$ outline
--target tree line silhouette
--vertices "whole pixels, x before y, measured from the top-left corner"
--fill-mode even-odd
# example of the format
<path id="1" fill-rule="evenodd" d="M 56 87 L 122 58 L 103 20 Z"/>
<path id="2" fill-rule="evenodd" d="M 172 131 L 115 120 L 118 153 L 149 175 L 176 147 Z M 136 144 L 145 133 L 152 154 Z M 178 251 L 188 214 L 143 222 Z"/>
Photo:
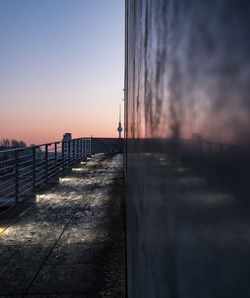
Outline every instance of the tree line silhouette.
<path id="1" fill-rule="evenodd" d="M 22 141 L 18 141 L 15 139 L 11 139 L 11 140 L 7 138 L 3 138 L 0 142 L 0 146 L 6 147 L 19 148 L 26 147 L 26 143 L 25 142 L 21 140 Z"/>

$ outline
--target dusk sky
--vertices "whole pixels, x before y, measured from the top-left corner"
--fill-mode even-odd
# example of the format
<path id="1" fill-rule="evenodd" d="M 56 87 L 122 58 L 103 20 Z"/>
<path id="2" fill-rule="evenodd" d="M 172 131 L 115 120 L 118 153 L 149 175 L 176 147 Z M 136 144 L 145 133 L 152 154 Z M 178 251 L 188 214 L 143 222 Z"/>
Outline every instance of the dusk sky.
<path id="1" fill-rule="evenodd" d="M 124 33 L 124 0 L 0 0 L 0 98 L 1 102 L 0 117 L 0 140 L 4 137 L 13 138 L 30 143 L 41 143 L 60 140 L 64 132 L 71 132 L 73 137 L 98 136 L 117 137 L 119 106 L 123 97 Z"/>

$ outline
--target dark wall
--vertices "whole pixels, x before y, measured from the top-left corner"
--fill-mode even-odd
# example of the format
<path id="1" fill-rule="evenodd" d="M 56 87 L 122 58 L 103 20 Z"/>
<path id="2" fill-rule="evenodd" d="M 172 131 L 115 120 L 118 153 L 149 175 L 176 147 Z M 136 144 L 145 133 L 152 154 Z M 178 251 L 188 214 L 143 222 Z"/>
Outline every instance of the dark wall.
<path id="1" fill-rule="evenodd" d="M 127 153 L 127 217 L 128 239 L 128 281 L 129 297 L 141 298 L 166 297 L 200 298 L 235 297 L 250 297 L 250 288 L 248 280 L 250 275 L 250 153 L 250 30 L 250 5 L 247 1 L 217 0 L 168 0 L 126 0 L 126 56 L 125 84 Z"/>
<path id="2" fill-rule="evenodd" d="M 124 139 L 114 138 L 92 138 L 92 141 L 91 146 L 92 144 L 91 152 L 92 154 L 101 153 L 109 154 L 110 153 L 124 153 Z"/>

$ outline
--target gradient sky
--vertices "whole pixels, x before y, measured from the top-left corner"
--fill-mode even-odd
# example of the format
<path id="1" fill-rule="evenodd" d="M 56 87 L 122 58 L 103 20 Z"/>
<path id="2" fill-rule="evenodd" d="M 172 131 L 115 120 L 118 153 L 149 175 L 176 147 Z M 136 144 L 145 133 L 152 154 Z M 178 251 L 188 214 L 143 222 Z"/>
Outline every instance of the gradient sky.
<path id="1" fill-rule="evenodd" d="M 29 143 L 42 143 L 61 139 L 64 132 L 71 132 L 74 137 L 91 136 L 98 136 L 117 137 L 119 105 L 122 101 L 123 95 L 124 37 L 124 0 L 4 0 L 0 0 L 0 98 L 1 102 L 0 115 L 0 140 L 4 137 L 21 139 Z"/>

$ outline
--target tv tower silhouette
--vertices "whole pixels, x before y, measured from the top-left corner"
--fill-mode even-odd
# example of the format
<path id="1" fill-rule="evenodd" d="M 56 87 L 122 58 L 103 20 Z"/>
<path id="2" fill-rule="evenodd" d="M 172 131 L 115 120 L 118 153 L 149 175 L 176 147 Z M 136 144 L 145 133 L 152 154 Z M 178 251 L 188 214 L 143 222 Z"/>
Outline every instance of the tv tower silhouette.
<path id="1" fill-rule="evenodd" d="M 122 130 L 121 121 L 121 106 L 120 104 L 119 113 L 119 119 L 117 131 L 119 132 L 119 138 L 121 138 L 121 133 L 123 129 Z"/>

